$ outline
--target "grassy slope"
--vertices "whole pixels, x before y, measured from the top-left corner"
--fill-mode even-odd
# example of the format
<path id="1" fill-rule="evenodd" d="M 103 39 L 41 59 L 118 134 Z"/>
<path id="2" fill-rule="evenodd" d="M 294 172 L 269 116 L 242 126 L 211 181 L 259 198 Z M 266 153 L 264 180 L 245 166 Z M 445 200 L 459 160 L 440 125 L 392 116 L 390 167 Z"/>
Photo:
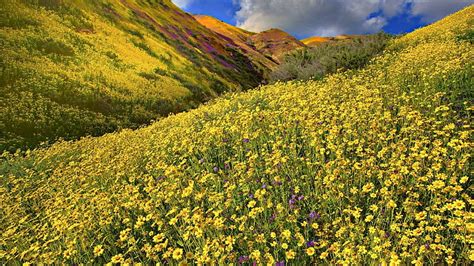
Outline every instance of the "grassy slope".
<path id="1" fill-rule="evenodd" d="M 433 25 L 416 31 L 393 42 L 386 53 L 361 70 L 333 75 L 322 81 L 282 83 L 227 97 L 193 111 L 172 116 L 143 129 L 112 134 L 71 143 L 59 143 L 47 150 L 32 151 L 26 158 L 6 156 L 1 165 L 0 261 L 89 262 L 166 260 L 173 264 L 183 260 L 204 262 L 248 260 L 266 262 L 287 260 L 296 263 L 372 263 L 379 262 L 431 264 L 455 261 L 466 265 L 474 256 L 469 245 L 473 234 L 470 161 L 472 150 L 471 123 L 474 50 L 465 33 L 473 28 L 474 7 L 470 7 Z"/>
<path id="2" fill-rule="evenodd" d="M 71 139 L 86 135 L 98 135 L 125 127 L 137 127 L 161 116 L 187 109 L 212 98 L 225 91 L 233 91 L 256 86 L 262 77 L 246 57 L 238 51 L 237 46 L 197 23 L 192 16 L 181 11 L 168 0 L 103 0 L 99 1 L 47 0 L 0 0 L 0 7 L 0 127 L 0 150 L 37 145 L 40 141 L 53 140 L 59 137 Z"/>

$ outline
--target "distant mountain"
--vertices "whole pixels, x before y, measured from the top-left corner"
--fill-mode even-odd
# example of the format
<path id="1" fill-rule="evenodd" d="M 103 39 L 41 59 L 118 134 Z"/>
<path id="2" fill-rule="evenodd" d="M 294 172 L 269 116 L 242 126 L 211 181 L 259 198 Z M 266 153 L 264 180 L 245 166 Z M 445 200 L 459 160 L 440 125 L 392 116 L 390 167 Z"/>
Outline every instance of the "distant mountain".
<path id="1" fill-rule="evenodd" d="M 305 45 L 309 46 L 313 46 L 332 41 L 332 38 L 330 37 L 323 37 L 317 36 L 314 36 L 301 40 Z"/>
<path id="2" fill-rule="evenodd" d="M 73 0 L 4 0 L 0 9 L 0 38 L 2 42 L 0 64 L 0 150 L 33 147 L 43 141 L 53 141 L 59 138 L 72 139 L 87 135 L 100 135 L 122 128 L 135 128 L 172 112 L 183 111 L 215 97 L 226 91 L 238 91 L 256 86 L 263 80 L 263 71 L 241 50 L 239 45 L 196 22 L 192 16 L 182 11 L 169 0 L 140 1 L 128 0 L 77 1 Z"/>
<path id="3" fill-rule="evenodd" d="M 338 35 L 334 37 L 328 37 L 314 36 L 301 40 L 306 46 L 312 47 L 317 46 L 324 43 L 331 43 L 343 41 L 348 41 L 360 38 L 364 38 L 365 35 Z"/>
<path id="4" fill-rule="evenodd" d="M 254 64 L 265 70 L 272 69 L 276 67 L 277 63 L 273 60 L 271 56 L 269 57 L 264 56 L 254 45 L 251 38 L 258 34 L 251 32 L 242 29 L 228 24 L 213 17 L 204 15 L 195 15 L 196 20 L 206 27 L 222 36 L 225 39 L 232 43 L 235 43 L 248 58 L 251 59 Z"/>
<path id="5" fill-rule="evenodd" d="M 287 53 L 296 49 L 305 47 L 305 44 L 301 42 L 294 37 L 287 33 L 279 29 L 271 29 L 251 36 L 250 39 L 255 48 L 266 56 L 273 59 L 274 62 L 280 63 L 283 56 Z"/>

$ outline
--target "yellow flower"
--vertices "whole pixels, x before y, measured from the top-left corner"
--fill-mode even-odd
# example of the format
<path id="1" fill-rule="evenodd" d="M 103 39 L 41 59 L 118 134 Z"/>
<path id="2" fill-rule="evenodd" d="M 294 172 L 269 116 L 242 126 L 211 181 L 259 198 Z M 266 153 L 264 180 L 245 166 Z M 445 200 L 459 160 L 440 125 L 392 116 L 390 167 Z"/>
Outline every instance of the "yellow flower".
<path id="1" fill-rule="evenodd" d="M 175 260 L 180 260 L 182 258 L 183 254 L 183 250 L 181 248 L 177 248 L 173 251 L 172 256 L 172 258 Z"/>
<path id="2" fill-rule="evenodd" d="M 423 212 L 420 212 L 416 214 L 415 215 L 415 219 L 419 221 L 423 220 L 425 219 L 427 215 L 426 211 L 421 211 Z"/>
<path id="3" fill-rule="evenodd" d="M 94 249 L 94 256 L 97 257 L 101 256 L 103 254 L 104 250 L 102 246 L 103 245 L 97 245 Z"/>
<path id="4" fill-rule="evenodd" d="M 373 220 L 374 216 L 373 215 L 369 215 L 365 218 L 365 222 L 371 222 Z"/>
<path id="5" fill-rule="evenodd" d="M 313 256 L 315 253 L 315 249 L 312 247 L 308 247 L 310 248 L 306 249 L 306 254 L 310 256 Z"/>
<path id="6" fill-rule="evenodd" d="M 286 250 L 287 248 L 288 250 L 288 244 L 286 243 L 282 243 L 282 246 L 281 244 L 282 249 Z"/>
<path id="7" fill-rule="evenodd" d="M 474 261 L 474 250 L 471 250 L 469 253 L 469 260 Z"/>
<path id="8" fill-rule="evenodd" d="M 192 252 L 186 252 L 186 256 L 185 254 L 186 259 L 191 260 L 189 259 L 193 259 L 194 255 Z"/>
<path id="9" fill-rule="evenodd" d="M 454 208 L 459 209 L 459 210 L 464 209 L 465 205 L 465 203 L 461 200 L 457 200 L 453 202 L 453 204 Z"/>
<path id="10" fill-rule="evenodd" d="M 327 258 L 329 255 L 329 253 L 325 251 L 326 252 L 322 252 L 320 256 L 320 259 L 324 259 L 323 260 Z"/>
<path id="11" fill-rule="evenodd" d="M 396 205 L 395 201 L 391 200 L 387 203 L 387 205 L 389 208 L 393 208 L 397 207 L 397 203 Z"/>
<path id="12" fill-rule="evenodd" d="M 266 260 L 267 265 L 273 265 L 275 264 L 275 260 L 273 256 L 269 253 L 266 253 L 264 256 Z"/>
<path id="13" fill-rule="evenodd" d="M 261 254 L 259 250 L 254 250 L 250 255 L 251 258 L 257 260 L 257 261 L 261 259 L 260 258 Z"/>
<path id="14" fill-rule="evenodd" d="M 256 201 L 253 200 L 249 202 L 247 206 L 249 207 L 247 208 L 252 208 L 256 205 Z"/>
<path id="15" fill-rule="evenodd" d="M 466 226 L 467 232 L 471 234 L 474 233 L 474 223 L 466 223 Z"/>
<path id="16" fill-rule="evenodd" d="M 373 183 L 369 183 L 365 185 L 364 185 L 362 189 L 363 192 L 366 193 L 370 192 L 374 188 L 374 184 Z"/>
<path id="17" fill-rule="evenodd" d="M 155 243 L 159 243 L 163 241 L 165 237 L 163 233 L 162 233 L 155 235 L 153 238 L 153 242 Z"/>
<path id="18" fill-rule="evenodd" d="M 291 237 L 291 231 L 286 229 L 286 231 L 285 229 L 282 233 L 283 238 L 286 239 L 290 239 Z"/>
<path id="19" fill-rule="evenodd" d="M 289 250 L 285 252 L 286 258 L 287 260 L 291 260 L 295 258 L 296 253 L 292 250 Z"/>
<path id="20" fill-rule="evenodd" d="M 389 266 L 397 266 L 401 264 L 401 262 L 398 256 L 399 255 L 393 254 L 391 254 Z"/>
<path id="21" fill-rule="evenodd" d="M 445 185 L 445 183 L 444 182 L 440 180 L 437 180 L 433 182 L 432 185 L 434 189 L 440 189 L 444 187 Z"/>
<path id="22" fill-rule="evenodd" d="M 114 263 L 121 263 L 125 260 L 124 259 L 122 254 L 118 254 L 116 255 L 111 258 L 111 262 Z"/>
<path id="23" fill-rule="evenodd" d="M 370 206 L 370 210 L 374 212 L 375 212 L 379 209 L 377 205 L 374 204 Z"/>

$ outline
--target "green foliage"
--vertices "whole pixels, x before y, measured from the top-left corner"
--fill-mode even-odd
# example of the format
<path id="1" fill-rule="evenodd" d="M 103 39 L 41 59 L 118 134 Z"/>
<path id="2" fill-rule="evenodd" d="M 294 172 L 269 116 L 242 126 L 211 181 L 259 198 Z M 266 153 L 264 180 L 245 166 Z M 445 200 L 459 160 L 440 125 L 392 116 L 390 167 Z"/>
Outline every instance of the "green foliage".
<path id="1" fill-rule="evenodd" d="M 284 81 L 295 80 L 303 80 L 318 79 L 323 77 L 328 74 L 333 73 L 341 69 L 345 70 L 362 68 L 365 65 L 374 57 L 382 52 L 392 36 L 383 33 L 374 35 L 361 37 L 350 40 L 341 41 L 336 43 L 324 43 L 318 46 L 299 50 L 289 54 L 285 57 L 284 62 L 275 70 L 270 75 L 270 81 L 275 82 L 279 80 Z"/>
<path id="2" fill-rule="evenodd" d="M 151 56 L 157 58 L 158 58 L 158 56 L 145 42 L 137 41 L 133 39 L 130 41 L 137 47 L 141 49 Z"/>
<path id="3" fill-rule="evenodd" d="M 34 48 L 44 53 L 45 54 L 55 54 L 61 56 L 74 56 L 74 51 L 71 47 L 60 41 L 55 40 L 51 38 L 46 38 L 48 39 L 36 39 L 31 41 L 34 46 Z"/>
<path id="4" fill-rule="evenodd" d="M 474 44 L 474 29 L 473 31 L 472 29 L 468 31 L 463 34 L 462 34 L 458 36 L 458 40 L 462 41 L 466 41 L 472 43 L 470 44 Z"/>
<path id="5" fill-rule="evenodd" d="M 64 0 L 22 0 L 25 2 L 34 5 L 46 8 L 47 9 L 55 10 L 60 9 L 63 5 Z"/>

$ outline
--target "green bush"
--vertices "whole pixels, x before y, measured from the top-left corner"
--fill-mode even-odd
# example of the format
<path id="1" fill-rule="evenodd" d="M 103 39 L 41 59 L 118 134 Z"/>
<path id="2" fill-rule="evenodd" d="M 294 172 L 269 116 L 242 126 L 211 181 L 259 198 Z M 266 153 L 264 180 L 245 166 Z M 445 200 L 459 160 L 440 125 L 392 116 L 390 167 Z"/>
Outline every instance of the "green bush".
<path id="1" fill-rule="evenodd" d="M 302 80 L 319 79 L 323 77 L 327 74 L 333 73 L 341 69 L 347 70 L 360 68 L 367 64 L 373 57 L 381 53 L 384 49 L 391 37 L 390 35 L 383 33 L 356 38 L 355 39 L 336 42 L 331 42 L 322 44 L 316 47 L 307 48 L 290 53 L 284 58 L 284 62 L 275 70 L 270 75 L 270 82 L 296 80 Z"/>

